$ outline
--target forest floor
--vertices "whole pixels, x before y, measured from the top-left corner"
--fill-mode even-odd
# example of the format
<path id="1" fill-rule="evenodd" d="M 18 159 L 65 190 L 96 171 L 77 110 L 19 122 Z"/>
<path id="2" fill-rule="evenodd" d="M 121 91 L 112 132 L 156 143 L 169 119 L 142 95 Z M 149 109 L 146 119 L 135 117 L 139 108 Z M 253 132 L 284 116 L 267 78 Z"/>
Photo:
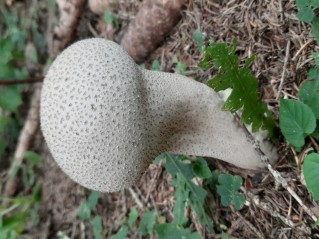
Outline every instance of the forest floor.
<path id="1" fill-rule="evenodd" d="M 215 72 L 202 71 L 197 65 L 203 58 L 203 53 L 199 50 L 193 35 L 198 28 L 205 36 L 205 45 L 211 40 L 230 43 L 236 38 L 240 60 L 255 54 L 256 59 L 251 68 L 260 81 L 259 88 L 263 100 L 268 103 L 278 123 L 278 97 L 288 96 L 295 99 L 300 86 L 307 78 L 307 70 L 314 65 L 312 52 L 319 49 L 311 35 L 311 27 L 298 20 L 295 1 L 287 0 L 249 0 L 215 1 L 198 0 L 189 2 L 182 12 L 182 18 L 157 49 L 155 49 L 145 61 L 145 67 L 150 68 L 154 60 L 158 60 L 161 71 L 181 73 L 205 83 Z M 286 188 L 280 187 L 268 170 L 252 172 L 232 167 L 217 160 L 213 167 L 222 171 L 241 175 L 245 182 L 246 197 L 252 200 L 239 211 L 219 205 L 211 207 L 214 212 L 214 224 L 226 231 L 228 235 L 239 238 L 319 238 L 318 231 L 312 227 L 314 223 L 301 204 L 297 202 Z M 93 238 L 93 230 L 78 216 L 82 204 L 88 199 L 89 191 L 69 179 L 60 169 L 50 155 L 40 130 L 38 129 L 31 147 L 35 151 L 41 153 L 42 160 L 37 172 L 42 188 L 42 199 L 39 210 L 41 225 L 28 231 L 32 238 L 57 238 L 62 234 L 70 238 Z M 141 219 L 147 209 L 159 212 L 168 221 L 172 219 L 172 212 L 174 205 L 174 188 L 170 185 L 171 177 L 159 165 L 151 165 L 138 185 L 118 193 L 102 193 L 92 214 L 101 215 L 103 230 L 109 235 L 115 234 L 121 227 L 121 223 L 133 207 L 137 208 Z M 113 12 L 119 24 L 119 28 L 106 24 L 102 17 L 95 15 L 86 7 L 81 13 L 81 18 L 74 41 L 90 37 L 104 37 L 119 42 L 130 20 L 134 18 L 142 2 L 121 0 Z M 302 204 L 309 208 L 318 218 L 319 214 L 319 205 L 313 201 L 306 187 L 303 183 L 300 166 L 306 152 L 297 153 L 281 139 L 276 144 L 281 158 L 273 166 L 289 183 L 290 188 L 301 198 Z M 57 10 L 43 16 L 43 32 L 47 32 L 46 39 L 52 38 L 52 27 L 58 20 L 59 14 Z M 191 212 L 187 212 L 190 218 L 190 228 L 201 233 L 204 238 L 221 238 L 221 234 L 208 235 Z M 127 237 L 138 238 L 137 226 Z M 260 200 L 259 204 L 253 202 L 254 196 L 258 196 Z M 50 16 L 49 24 L 44 16 Z"/>

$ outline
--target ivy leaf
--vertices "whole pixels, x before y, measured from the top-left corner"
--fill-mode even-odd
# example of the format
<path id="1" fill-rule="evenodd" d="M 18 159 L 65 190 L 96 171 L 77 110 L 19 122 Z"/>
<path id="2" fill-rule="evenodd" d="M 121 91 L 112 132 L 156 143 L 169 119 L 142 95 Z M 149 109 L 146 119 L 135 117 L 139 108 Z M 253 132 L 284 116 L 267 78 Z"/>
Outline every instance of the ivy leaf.
<path id="1" fill-rule="evenodd" d="M 319 173 L 318 175 L 319 169 L 319 154 L 315 153 L 310 153 L 312 154 L 307 155 L 304 161 L 303 166 L 303 171 L 305 180 L 308 187 L 313 196 L 314 200 L 319 201 L 319 186 L 318 188 L 319 182 Z"/>
<path id="2" fill-rule="evenodd" d="M 305 142 L 304 138 L 314 132 L 316 125 L 316 119 L 310 107 L 303 103 L 295 100 L 281 99 L 280 102 L 280 128 L 287 141 L 292 145 L 297 148 L 299 148 L 303 146 Z"/>
<path id="3" fill-rule="evenodd" d="M 216 91 L 224 90 L 230 88 L 233 90 L 221 109 L 227 110 L 233 113 L 242 108 L 242 113 L 241 122 L 252 126 L 253 133 L 260 129 L 264 130 L 268 130 L 270 138 L 274 137 L 275 122 L 265 103 L 260 101 L 260 97 L 258 93 L 258 80 L 252 73 L 248 67 L 252 62 L 254 58 L 249 58 L 240 68 L 239 59 L 236 53 L 236 42 L 234 41 L 232 45 L 228 47 L 223 43 L 219 43 L 211 42 L 210 46 L 205 49 L 205 55 L 204 60 L 198 65 L 204 69 L 206 69 L 215 66 L 219 71 L 207 84 Z"/>
<path id="4" fill-rule="evenodd" d="M 310 80 L 304 83 L 301 88 L 298 95 L 300 100 L 304 103 L 310 107 L 314 114 L 317 120 L 318 118 L 319 120 L 319 79 L 312 79 L 314 80 Z"/>
<path id="5" fill-rule="evenodd" d="M 189 228 L 185 228 L 179 227 L 173 224 L 159 224 L 155 226 L 155 230 L 158 235 L 158 238 L 161 239 L 184 239 L 182 238 L 189 239 L 201 239 L 201 238 L 200 234 L 196 232 L 194 233 L 191 232 Z"/>
<path id="6" fill-rule="evenodd" d="M 222 205 L 227 207 L 231 205 L 235 205 L 233 206 L 238 210 L 240 210 L 243 206 L 245 201 L 245 197 L 242 193 L 238 192 L 239 188 L 241 187 L 242 183 L 243 182 L 241 177 L 237 175 L 234 176 L 230 174 L 221 174 L 218 179 L 220 185 L 217 186 L 217 191 L 218 193 L 221 197 L 221 201 Z"/>

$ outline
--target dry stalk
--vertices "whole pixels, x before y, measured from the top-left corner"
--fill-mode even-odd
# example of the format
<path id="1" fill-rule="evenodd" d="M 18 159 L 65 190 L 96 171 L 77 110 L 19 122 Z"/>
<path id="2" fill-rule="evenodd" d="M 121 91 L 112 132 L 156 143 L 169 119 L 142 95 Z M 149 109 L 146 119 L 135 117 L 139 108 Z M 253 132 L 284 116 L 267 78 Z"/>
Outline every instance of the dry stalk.
<path id="1" fill-rule="evenodd" d="M 32 102 L 28 114 L 26 121 L 22 130 L 19 137 L 18 142 L 10 168 L 8 171 L 8 179 L 5 186 L 4 193 L 5 196 L 11 196 L 15 193 L 16 189 L 16 179 L 14 175 L 22 163 L 24 156 L 25 151 L 28 149 L 37 130 L 39 125 L 39 119 L 40 93 L 41 91 L 39 86 L 36 86 L 32 98 Z"/>

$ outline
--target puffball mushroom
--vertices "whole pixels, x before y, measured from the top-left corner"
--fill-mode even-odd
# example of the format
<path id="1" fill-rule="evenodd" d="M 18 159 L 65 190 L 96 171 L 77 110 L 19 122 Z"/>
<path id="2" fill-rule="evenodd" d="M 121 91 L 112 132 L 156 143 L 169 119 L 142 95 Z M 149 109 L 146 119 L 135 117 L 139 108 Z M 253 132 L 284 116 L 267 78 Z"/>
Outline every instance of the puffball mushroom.
<path id="1" fill-rule="evenodd" d="M 113 192 L 135 185 L 154 158 L 162 152 L 168 151 L 177 154 L 182 154 L 213 157 L 225 161 L 243 168 L 255 169 L 263 166 L 260 156 L 246 136 L 243 130 L 234 121 L 233 115 L 220 109 L 222 102 L 218 95 L 206 85 L 180 75 L 146 70 L 136 65 L 129 55 L 116 43 L 104 39 L 95 38 L 79 41 L 66 49 L 58 56 L 51 66 L 46 76 L 43 84 L 40 113 L 42 130 L 50 151 L 61 169 L 75 181 L 87 188 L 100 191 Z M 269 146 L 265 153 L 268 157 L 274 159 L 277 153 Z"/>

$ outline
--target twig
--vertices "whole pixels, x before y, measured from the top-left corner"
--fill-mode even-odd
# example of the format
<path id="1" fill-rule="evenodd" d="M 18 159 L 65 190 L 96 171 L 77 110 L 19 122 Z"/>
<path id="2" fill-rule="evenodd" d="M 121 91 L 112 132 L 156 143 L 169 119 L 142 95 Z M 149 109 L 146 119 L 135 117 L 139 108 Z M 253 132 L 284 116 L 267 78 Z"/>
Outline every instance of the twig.
<path id="1" fill-rule="evenodd" d="M 268 168 L 270 172 L 273 176 L 278 184 L 282 185 L 291 195 L 300 205 L 305 211 L 315 222 L 318 220 L 317 218 L 311 210 L 303 203 L 301 199 L 288 184 L 288 183 L 286 179 L 282 177 L 278 171 L 274 170 L 270 164 L 268 164 Z"/>
<path id="2" fill-rule="evenodd" d="M 236 210 L 235 209 L 233 205 L 230 205 L 230 207 L 233 213 L 235 213 L 249 228 L 259 237 L 257 238 L 264 239 L 266 238 L 264 234 L 263 236 L 263 233 L 258 230 L 253 224 L 242 216 L 241 213 L 240 213 Z"/>
<path id="3" fill-rule="evenodd" d="M 315 139 L 311 136 L 309 137 L 313 145 L 317 152 L 319 152 L 319 146 Z"/>
<path id="4" fill-rule="evenodd" d="M 129 189 L 128 189 L 132 197 L 139 208 L 143 209 L 144 207 L 143 203 L 141 201 L 135 191 L 130 187 Z"/>
<path id="5" fill-rule="evenodd" d="M 34 83 L 43 82 L 43 77 L 33 77 L 35 78 L 31 78 L 23 80 L 1 80 L 0 78 L 0 85 L 6 85 L 23 84 L 27 84 Z"/>
<path id="6" fill-rule="evenodd" d="M 258 197 L 260 196 L 255 195 L 252 193 L 247 191 L 242 187 L 241 186 L 241 190 L 243 190 L 247 196 L 250 202 L 251 202 L 259 208 L 265 211 L 275 218 L 278 218 L 288 226 L 291 228 L 295 228 L 296 226 L 296 225 L 293 221 L 286 217 L 282 215 L 268 202 L 263 201 Z M 299 228 L 302 230 L 308 233 L 308 228 Z"/>
<path id="7" fill-rule="evenodd" d="M 40 94 L 41 91 L 39 87 L 36 87 L 32 98 L 32 102 L 30 107 L 26 121 L 22 130 L 19 137 L 18 142 L 10 168 L 8 172 L 8 179 L 5 186 L 4 195 L 6 196 L 10 196 L 14 194 L 16 190 L 16 183 L 14 175 L 16 171 L 22 163 L 24 156 L 25 151 L 29 148 L 31 140 L 34 135 L 35 134 L 39 124 L 39 116 Z"/>
<path id="8" fill-rule="evenodd" d="M 289 57 L 290 47 L 290 41 L 288 40 L 286 48 L 286 54 L 285 56 L 283 69 L 280 81 L 280 84 L 278 89 L 278 93 L 276 99 L 278 100 L 280 96 L 281 91 L 282 91 L 284 80 L 285 78 L 287 65 Z"/>
<path id="9" fill-rule="evenodd" d="M 301 46 L 301 47 L 296 53 L 293 57 L 292 60 L 293 61 L 297 60 L 296 59 L 300 54 L 309 44 L 313 42 L 314 39 L 310 39 L 305 43 Z"/>

